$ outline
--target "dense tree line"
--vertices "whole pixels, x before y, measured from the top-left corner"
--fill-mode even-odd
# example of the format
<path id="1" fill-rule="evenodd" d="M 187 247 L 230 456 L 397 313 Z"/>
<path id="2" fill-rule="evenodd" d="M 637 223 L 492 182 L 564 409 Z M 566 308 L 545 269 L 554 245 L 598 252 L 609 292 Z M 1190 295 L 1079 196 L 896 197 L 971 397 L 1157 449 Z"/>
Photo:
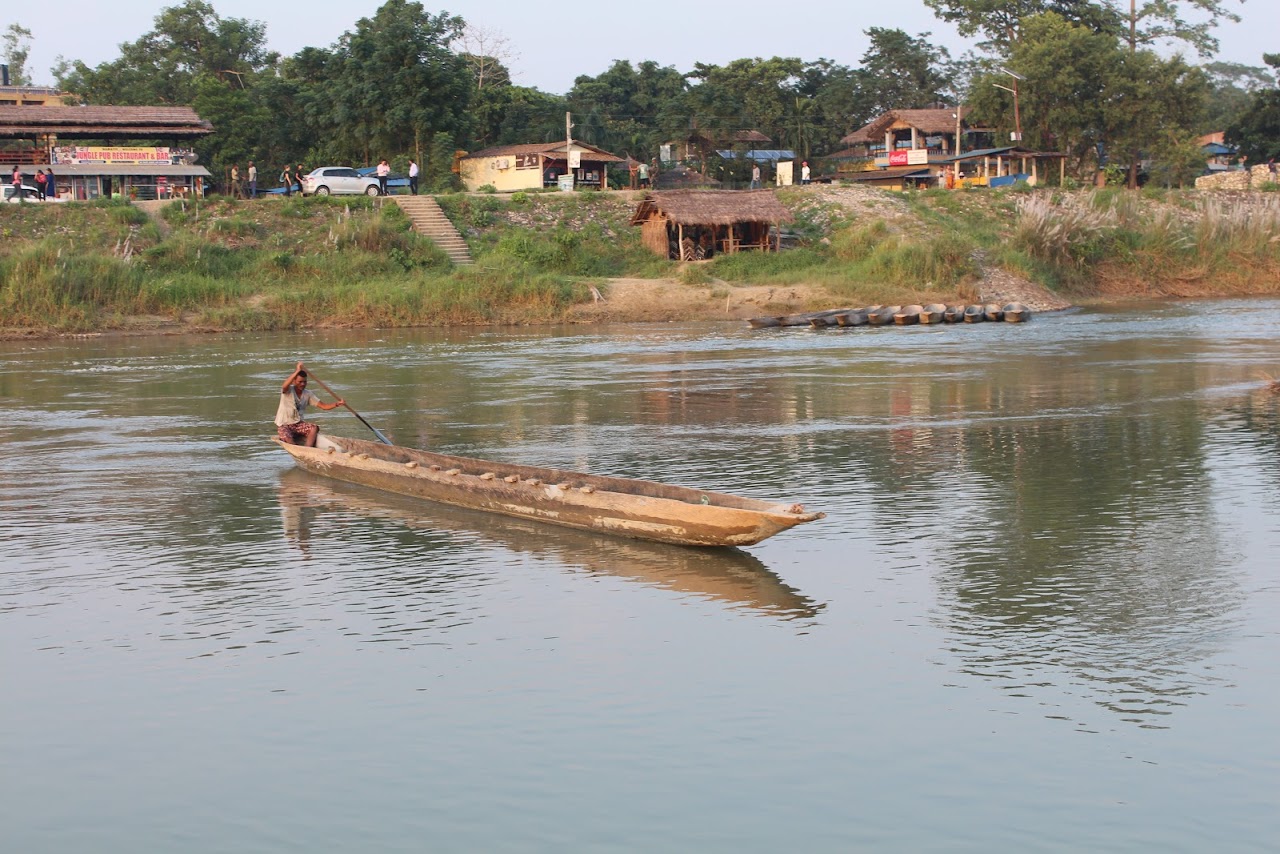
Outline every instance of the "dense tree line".
<path id="1" fill-rule="evenodd" d="M 1015 123 L 1008 83 L 1017 79 L 1024 146 L 1066 152 L 1073 175 L 1088 175 L 1102 158 L 1126 166 L 1151 158 L 1162 163 L 1164 180 L 1179 183 L 1198 168 L 1195 136 L 1224 128 L 1252 159 L 1276 156 L 1280 105 L 1274 56 L 1266 69 L 1227 63 L 1192 64 L 1180 55 L 1162 57 L 1151 46 L 1172 40 L 1211 58 L 1216 48 L 1212 25 L 1235 17 L 1222 0 L 925 0 L 940 18 L 981 39 L 980 50 L 955 60 L 926 34 L 874 27 L 866 31 L 870 45 L 854 67 L 828 59 L 742 58 L 720 66 L 697 63 L 688 72 L 655 63 L 618 61 L 597 76 L 580 75 L 564 96 L 512 84 L 505 37 L 473 28 L 459 16 L 427 13 L 421 3 L 390 0 L 327 48 L 308 47 L 287 58 L 268 51 L 263 23 L 220 16 L 206 0 L 190 0 L 161 11 L 151 31 L 120 47 L 119 58 L 94 67 L 62 60 L 54 70 L 58 86 L 89 103 L 191 105 L 218 130 L 196 148 L 214 174 L 233 162 L 266 164 L 340 162 L 371 164 L 384 157 L 413 155 L 425 164 L 424 185 L 435 190 L 449 186 L 454 151 L 564 138 L 564 112 L 573 112 L 575 138 L 639 159 L 651 159 L 665 141 L 690 141 L 702 146 L 707 161 L 739 131 L 756 130 L 807 159 L 838 151 L 841 138 L 888 109 L 966 105 L 972 122 L 995 129 L 997 139 L 1008 140 Z M 3 37 L 5 55 L 22 71 L 31 33 L 14 24 Z"/>

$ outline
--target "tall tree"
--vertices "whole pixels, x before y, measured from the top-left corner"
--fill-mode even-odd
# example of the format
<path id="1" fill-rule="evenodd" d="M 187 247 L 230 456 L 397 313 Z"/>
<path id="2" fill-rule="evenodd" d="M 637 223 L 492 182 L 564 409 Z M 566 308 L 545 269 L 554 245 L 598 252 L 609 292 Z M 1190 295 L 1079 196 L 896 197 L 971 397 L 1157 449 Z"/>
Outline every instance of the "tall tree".
<path id="1" fill-rule="evenodd" d="M 1209 81 L 1209 90 L 1205 106 L 1205 121 L 1201 132 L 1208 133 L 1222 131 L 1242 118 L 1252 108 L 1255 94 L 1277 87 L 1277 77 L 1266 68 L 1231 62 L 1210 62 L 1201 66 Z"/>
<path id="2" fill-rule="evenodd" d="M 985 36 L 986 40 L 982 46 L 1003 54 L 1019 40 L 1023 19 L 1043 13 L 1053 13 L 1070 23 L 1077 24 L 1098 32 L 1121 33 L 1123 19 L 1112 4 L 1115 0 L 924 0 L 940 20 L 954 24 L 963 36 Z M 1163 0 L 1163 2 L 1178 2 L 1178 0 Z"/>
<path id="3" fill-rule="evenodd" d="M 914 37 L 902 30 L 873 27 L 865 31 L 871 44 L 863 55 L 857 78 L 861 104 L 867 112 L 862 122 L 884 112 L 895 109 L 921 108 L 944 100 L 950 77 L 949 52 L 944 48 L 929 43 L 927 31 Z"/>
<path id="4" fill-rule="evenodd" d="M 510 85 L 511 79 L 509 71 L 509 64 L 519 56 L 507 36 L 499 31 L 474 24 L 466 24 L 455 46 L 472 69 L 477 90 L 483 90 L 487 86 Z"/>
<path id="5" fill-rule="evenodd" d="M 428 14 L 421 3 L 389 0 L 370 18 L 359 19 L 354 32 L 345 33 L 339 41 L 337 74 L 329 90 L 333 99 L 328 124 L 338 146 L 350 156 L 368 163 L 397 152 L 414 151 L 420 158 L 433 134 L 444 133 L 456 139 L 464 136 L 469 121 L 468 108 L 474 83 L 466 59 L 451 50 L 451 43 L 460 36 L 465 24 L 460 17 Z"/>
<path id="6" fill-rule="evenodd" d="M 4 62 L 9 66 L 10 81 L 12 85 L 30 85 L 31 81 L 26 71 L 26 63 L 29 56 L 32 32 L 15 21 L 8 26 L 0 37 L 0 41 L 3 45 Z"/>
<path id="7" fill-rule="evenodd" d="M 643 159 L 652 157 L 668 132 L 681 121 L 674 116 L 683 113 L 683 99 L 688 87 L 684 76 L 674 68 L 646 60 L 633 68 L 630 62 L 619 60 L 598 77 L 579 76 L 567 96 L 568 107 L 574 114 L 574 136 L 615 152 Z"/>
<path id="8" fill-rule="evenodd" d="M 1204 75 L 1177 56 L 1167 60 L 1146 49 L 1131 52 L 1121 38 L 1070 22 L 1055 14 L 1048 13 L 1024 19 L 1021 39 L 1013 48 L 1007 65 L 1022 77 L 1019 93 L 1026 146 L 1061 151 L 1068 155 L 1073 173 L 1082 177 L 1093 168 L 1098 144 L 1114 160 L 1127 164 L 1164 146 L 1170 152 L 1180 151 L 1187 137 L 1200 127 L 1200 113 L 1207 85 Z M 997 71 L 977 76 L 967 103 L 975 110 L 975 117 L 1005 131 L 1013 128 L 1013 110 L 1007 94 L 995 87 L 1009 79 Z"/>
<path id="9" fill-rule="evenodd" d="M 266 49 L 266 25 L 258 21 L 221 17 L 205 0 L 188 0 L 180 5 L 165 8 L 155 17 L 153 29 L 134 42 L 122 44 L 119 59 L 91 68 L 82 62 L 61 63 L 57 71 L 58 85 L 89 103 L 131 105 L 191 104 L 201 86 L 199 78 L 208 77 L 227 87 L 241 89 L 249 88 L 252 76 L 275 64 L 279 57 Z"/>
<path id="10" fill-rule="evenodd" d="M 1280 87 L 1274 86 L 1255 92 L 1251 108 L 1226 129 L 1226 141 L 1237 146 L 1240 152 L 1253 162 L 1266 162 L 1272 159 L 1280 159 Z M 1264 62 L 1280 73 L 1280 53 L 1264 55 Z"/>

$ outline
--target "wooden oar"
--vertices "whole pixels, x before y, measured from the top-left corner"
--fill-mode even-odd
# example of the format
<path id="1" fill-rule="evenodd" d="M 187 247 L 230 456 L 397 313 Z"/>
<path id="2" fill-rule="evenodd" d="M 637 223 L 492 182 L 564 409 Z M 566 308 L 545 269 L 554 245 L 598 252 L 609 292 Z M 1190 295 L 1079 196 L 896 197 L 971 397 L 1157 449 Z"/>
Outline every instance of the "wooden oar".
<path id="1" fill-rule="evenodd" d="M 383 444 L 392 445 L 393 443 L 382 434 L 378 429 L 374 427 L 348 404 L 328 386 L 309 368 L 307 368 L 308 375 L 318 383 L 327 392 L 336 400 L 343 400 L 343 405 L 358 419 L 375 434 L 375 435 Z"/>

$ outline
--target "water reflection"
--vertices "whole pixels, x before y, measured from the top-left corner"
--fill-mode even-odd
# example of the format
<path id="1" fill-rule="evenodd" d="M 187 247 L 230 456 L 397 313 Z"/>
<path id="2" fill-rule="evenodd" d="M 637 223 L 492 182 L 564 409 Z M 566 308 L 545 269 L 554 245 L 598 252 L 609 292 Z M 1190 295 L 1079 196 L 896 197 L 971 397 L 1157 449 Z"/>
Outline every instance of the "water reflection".
<path id="1" fill-rule="evenodd" d="M 295 468 L 280 474 L 278 495 L 285 537 L 305 559 L 312 555 L 314 530 L 354 514 L 362 518 L 393 521 L 411 536 L 447 541 L 453 547 L 469 547 L 479 539 L 518 554 L 527 555 L 582 572 L 620 577 L 727 604 L 736 609 L 784 620 L 810 621 L 823 607 L 786 584 L 753 555 L 737 549 L 693 549 L 590 535 L 574 531 L 549 531 L 543 526 L 414 500 L 323 478 Z"/>
<path id="2" fill-rule="evenodd" d="M 969 524 L 954 519 L 943 571 L 939 575 L 941 621 L 948 629 L 964 672 L 996 682 L 1009 696 L 1034 698 L 1056 716 L 1065 696 L 1086 699 L 1146 728 L 1167 726 L 1161 719 L 1218 681 L 1205 664 L 1218 651 L 1242 601 L 1227 524 L 1217 513 L 1205 454 L 1208 446 L 1201 409 L 1194 397 L 1173 397 L 1146 412 L 1118 414 L 1104 407 L 1021 425 L 986 424 L 962 435 L 966 465 L 987 477 L 988 488 L 964 508 Z"/>

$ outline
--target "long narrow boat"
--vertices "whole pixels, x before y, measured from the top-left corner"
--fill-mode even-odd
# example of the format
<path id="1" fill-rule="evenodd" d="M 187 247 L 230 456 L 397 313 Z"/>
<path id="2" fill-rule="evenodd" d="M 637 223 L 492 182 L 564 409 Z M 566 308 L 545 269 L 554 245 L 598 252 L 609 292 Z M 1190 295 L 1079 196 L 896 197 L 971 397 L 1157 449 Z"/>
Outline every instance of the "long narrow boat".
<path id="1" fill-rule="evenodd" d="M 969 323 L 983 322 L 985 318 L 983 306 L 974 304 L 965 306 L 963 316 L 964 322 Z"/>
<path id="2" fill-rule="evenodd" d="M 781 316 L 761 316 L 761 317 L 748 318 L 747 322 L 751 328 L 775 328 L 781 326 Z"/>
<path id="3" fill-rule="evenodd" d="M 328 436 L 313 448 L 276 441 L 303 469 L 333 478 L 437 502 L 570 527 L 633 538 L 693 546 L 748 546 L 796 525 L 825 517 L 822 512 L 807 512 L 801 505 L 772 502 L 641 480 L 626 479 L 444 455 L 363 440 Z"/>
<path id="4" fill-rule="evenodd" d="M 965 308 L 962 304 L 946 307 L 943 318 L 945 323 L 959 323 L 964 320 Z"/>
<path id="5" fill-rule="evenodd" d="M 924 306 L 919 315 L 919 322 L 922 324 L 934 324 L 942 322 L 947 308 L 944 304 L 935 303 Z"/>
<path id="6" fill-rule="evenodd" d="M 866 325 L 868 322 L 868 314 L 866 309 L 856 309 L 835 316 L 838 326 L 845 327 L 853 327 Z"/>
<path id="7" fill-rule="evenodd" d="M 895 313 L 893 318 L 895 325 L 910 325 L 918 323 L 920 318 L 920 314 L 923 309 L 921 305 L 917 304 L 902 306 L 901 310 Z"/>
<path id="8" fill-rule="evenodd" d="M 984 314 L 986 321 L 998 322 L 1003 320 L 1003 311 L 1000 305 L 996 303 L 988 303 L 983 308 Z"/>
<path id="9" fill-rule="evenodd" d="M 790 315 L 786 315 L 779 318 L 779 325 L 784 327 L 805 326 L 811 326 L 814 319 L 828 317 L 851 310 L 847 307 L 821 311 Z"/>
<path id="10" fill-rule="evenodd" d="M 482 531 L 486 542 L 522 556 L 550 559 L 596 576 L 613 576 L 725 603 L 779 619 L 800 619 L 815 616 L 824 607 L 785 583 L 749 551 L 733 549 L 699 549 L 608 537 L 504 517 L 497 523 L 466 508 L 439 506 L 426 513 L 415 499 L 321 477 L 294 467 L 280 473 L 278 494 L 286 538 L 305 551 L 309 544 L 310 531 L 323 525 L 326 515 L 356 516 L 390 522 L 410 530 L 422 530 L 438 537 Z"/>
<path id="11" fill-rule="evenodd" d="M 1014 323 L 1025 322 L 1030 316 L 1030 311 L 1024 304 L 1017 302 L 1012 302 L 1003 306 L 1003 315 L 1006 322 Z"/>
<path id="12" fill-rule="evenodd" d="M 892 324 L 894 319 L 894 315 L 903 309 L 899 304 L 894 306 L 881 306 L 878 310 L 868 312 L 868 321 L 871 326 L 880 326 Z"/>

